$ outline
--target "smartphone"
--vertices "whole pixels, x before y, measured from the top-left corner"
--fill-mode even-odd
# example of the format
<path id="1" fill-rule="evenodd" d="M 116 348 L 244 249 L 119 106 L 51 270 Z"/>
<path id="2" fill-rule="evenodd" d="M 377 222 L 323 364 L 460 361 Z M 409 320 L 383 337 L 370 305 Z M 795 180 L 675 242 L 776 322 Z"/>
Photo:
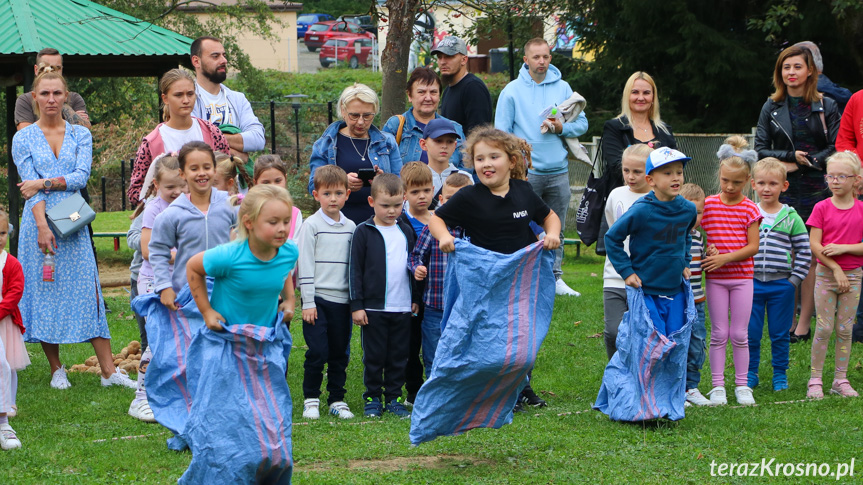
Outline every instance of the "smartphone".
<path id="1" fill-rule="evenodd" d="M 363 182 L 363 187 L 370 187 L 372 179 L 376 176 L 376 172 L 374 168 L 362 168 L 357 171 L 359 177 Z"/>

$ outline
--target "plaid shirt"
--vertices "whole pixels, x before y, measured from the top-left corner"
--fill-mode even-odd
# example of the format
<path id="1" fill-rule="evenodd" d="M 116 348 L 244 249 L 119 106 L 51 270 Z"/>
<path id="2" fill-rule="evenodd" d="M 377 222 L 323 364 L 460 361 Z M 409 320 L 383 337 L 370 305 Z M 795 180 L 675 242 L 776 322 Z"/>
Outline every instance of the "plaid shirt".
<path id="1" fill-rule="evenodd" d="M 443 310 L 443 289 L 448 255 L 440 250 L 438 242 L 425 227 L 420 233 L 416 244 L 409 257 L 408 264 L 411 273 L 415 273 L 417 266 L 426 266 L 428 274 L 425 280 L 426 284 L 423 299 L 424 305 L 439 310 Z M 458 238 L 463 234 L 460 228 L 450 229 L 450 234 Z"/>

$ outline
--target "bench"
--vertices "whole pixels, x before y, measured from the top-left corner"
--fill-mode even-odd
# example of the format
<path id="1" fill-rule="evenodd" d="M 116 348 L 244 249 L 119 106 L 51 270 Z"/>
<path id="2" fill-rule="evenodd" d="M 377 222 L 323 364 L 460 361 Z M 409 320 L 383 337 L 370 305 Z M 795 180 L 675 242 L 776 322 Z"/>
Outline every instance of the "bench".
<path id="1" fill-rule="evenodd" d="M 119 251 L 120 246 L 119 245 L 119 241 L 120 237 L 126 237 L 127 233 L 123 232 L 94 232 L 93 235 L 94 238 L 113 238 L 114 242 L 114 251 Z"/>
<path id="2" fill-rule="evenodd" d="M 577 257 L 580 257 L 580 249 L 581 243 L 580 239 L 572 238 L 566 238 L 562 241 L 564 246 L 571 245 L 576 245 Z"/>

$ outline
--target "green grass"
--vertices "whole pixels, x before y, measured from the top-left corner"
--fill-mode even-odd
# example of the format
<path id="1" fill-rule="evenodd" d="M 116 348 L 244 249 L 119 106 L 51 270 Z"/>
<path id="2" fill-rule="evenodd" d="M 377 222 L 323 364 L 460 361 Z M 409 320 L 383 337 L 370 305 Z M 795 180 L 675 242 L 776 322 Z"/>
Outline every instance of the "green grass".
<path id="1" fill-rule="evenodd" d="M 296 483 L 445 483 L 701 483 L 710 479 L 710 463 L 758 462 L 775 458 L 776 463 L 845 463 L 856 457 L 855 480 L 862 474 L 861 399 L 826 398 L 820 402 L 780 402 L 803 400 L 807 378 L 809 353 L 806 343 L 791 346 L 790 390 L 779 393 L 770 391 L 769 341 L 763 343 L 761 386 L 754 391 L 759 406 L 688 409 L 685 420 L 647 425 L 618 424 L 590 408 L 598 390 L 606 359 L 602 337 L 601 260 L 588 249 L 576 260 L 574 248 L 567 248 L 566 281 L 584 296 L 558 299 L 549 335 L 541 349 L 534 375 L 534 387 L 551 405 L 547 408 L 515 416 L 514 423 L 499 430 L 476 429 L 458 437 L 445 437 L 412 449 L 408 440 L 409 422 L 387 417 L 375 423 L 359 418 L 345 423 L 327 416 L 309 424 L 302 420 L 301 386 L 304 345 L 299 320 L 293 322 L 294 349 L 290 357 L 289 384 L 294 393 L 293 447 Z M 20 416 L 11 421 L 25 445 L 22 450 L 0 453 L 0 483 L 174 483 L 188 465 L 191 454 L 170 452 L 165 448 L 166 429 L 141 423 L 125 415 L 133 392 L 117 388 L 102 389 L 95 375 L 69 374 L 73 387 L 66 391 L 50 390 L 46 359 L 37 345 L 27 345 L 34 364 L 20 374 L 19 397 Z M 137 336 L 136 321 L 129 319 L 128 298 L 122 294 L 106 298 L 113 311 L 109 318 L 115 352 Z M 361 350 L 355 333 L 348 375 L 348 402 L 355 412 L 361 412 Z M 93 353 L 89 344 L 63 345 L 60 353 L 67 366 L 81 362 Z M 863 346 L 855 345 L 849 379 L 863 388 L 863 371 L 854 366 L 863 355 Z M 701 389 L 709 390 L 709 368 L 705 365 Z M 800 484 L 827 480 L 801 477 L 789 480 Z M 122 222 L 100 215 L 99 224 Z M 831 350 L 826 371 L 833 371 Z M 747 481 L 725 478 L 718 483 Z M 143 438 L 115 439 L 140 434 Z"/>

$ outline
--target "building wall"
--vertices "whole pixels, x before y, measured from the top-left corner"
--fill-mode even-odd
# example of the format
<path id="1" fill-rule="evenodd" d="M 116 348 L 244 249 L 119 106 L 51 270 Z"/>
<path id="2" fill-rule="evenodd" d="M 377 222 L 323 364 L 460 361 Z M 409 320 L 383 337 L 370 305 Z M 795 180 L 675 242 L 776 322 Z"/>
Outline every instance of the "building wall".
<path id="1" fill-rule="evenodd" d="M 271 69 L 289 72 L 299 72 L 297 31 L 296 24 L 298 13 L 293 11 L 273 11 L 275 18 L 280 21 L 282 26 L 274 23 L 271 27 L 276 38 L 275 40 L 266 39 L 250 31 L 242 31 L 238 37 L 238 42 L 243 51 L 248 55 L 253 66 L 259 69 Z M 197 15 L 202 23 L 209 21 L 212 16 L 202 12 L 189 12 L 190 14 Z"/>

